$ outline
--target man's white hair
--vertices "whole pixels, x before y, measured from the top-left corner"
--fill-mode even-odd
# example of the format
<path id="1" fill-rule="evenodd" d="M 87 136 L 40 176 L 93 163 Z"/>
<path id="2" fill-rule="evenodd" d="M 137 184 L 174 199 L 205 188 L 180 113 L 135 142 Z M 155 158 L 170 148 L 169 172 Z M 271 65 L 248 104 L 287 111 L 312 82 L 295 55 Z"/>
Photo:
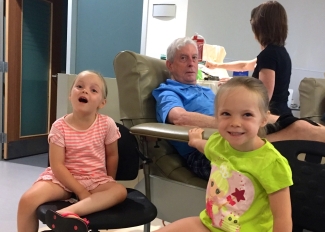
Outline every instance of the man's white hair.
<path id="1" fill-rule="evenodd" d="M 180 49 L 188 44 L 191 44 L 195 46 L 197 50 L 197 45 L 195 41 L 194 41 L 189 37 L 182 37 L 184 38 L 179 38 L 175 40 L 171 43 L 167 49 L 167 60 L 171 62 L 175 61 L 174 60 L 175 54 L 177 50 L 181 50 Z"/>

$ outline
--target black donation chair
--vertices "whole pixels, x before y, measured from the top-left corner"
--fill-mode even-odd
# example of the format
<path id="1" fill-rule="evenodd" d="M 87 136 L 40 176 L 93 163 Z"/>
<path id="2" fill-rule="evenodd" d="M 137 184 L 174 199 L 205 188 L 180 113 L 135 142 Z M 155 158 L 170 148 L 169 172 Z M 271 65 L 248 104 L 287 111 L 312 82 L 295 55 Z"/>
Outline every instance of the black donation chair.
<path id="1" fill-rule="evenodd" d="M 292 170 L 294 184 L 290 188 L 290 192 L 292 208 L 293 232 L 302 232 L 304 229 L 313 232 L 325 232 L 325 167 L 321 159 L 325 156 L 325 143 L 310 141 L 298 141 L 280 141 L 272 143 L 274 146 L 288 161 Z M 305 159 L 299 157 L 303 157 L 302 153 L 305 153 Z"/>
<path id="2" fill-rule="evenodd" d="M 90 222 L 88 226 L 91 232 L 97 232 L 102 229 L 114 229 L 132 227 L 146 224 L 143 231 L 148 232 L 150 231 L 150 222 L 156 218 L 157 214 L 157 209 L 147 198 L 147 197 L 140 192 L 134 189 L 127 188 L 127 197 L 125 201 L 109 209 L 83 216 L 81 218 L 87 218 Z M 127 128 L 120 124 L 116 123 L 119 128 L 121 135 L 121 137 L 118 141 L 119 160 L 116 180 L 133 180 L 138 176 L 139 166 L 139 156 L 143 161 L 143 165 L 147 165 L 148 161 L 142 155 L 139 151 L 137 141 Z M 45 215 L 48 210 L 58 210 L 62 208 L 67 207 L 70 203 L 63 201 L 47 202 L 37 208 L 37 215 L 39 220 L 45 223 Z"/>

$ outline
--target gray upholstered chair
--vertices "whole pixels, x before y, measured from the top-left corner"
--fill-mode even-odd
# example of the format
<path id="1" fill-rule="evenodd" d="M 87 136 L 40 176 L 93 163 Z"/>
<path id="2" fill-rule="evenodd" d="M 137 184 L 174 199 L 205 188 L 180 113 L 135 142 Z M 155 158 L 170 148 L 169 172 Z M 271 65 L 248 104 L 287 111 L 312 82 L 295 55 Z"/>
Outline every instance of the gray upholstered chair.
<path id="1" fill-rule="evenodd" d="M 169 77 L 169 73 L 165 65 L 165 61 L 153 58 L 128 51 L 125 51 L 118 54 L 114 61 L 114 68 L 118 87 L 120 108 L 120 115 L 122 123 L 129 128 L 144 123 L 155 123 L 151 126 L 163 129 L 164 125 L 157 124 L 155 106 L 156 102 L 152 95 L 152 91 Z M 153 139 L 148 142 L 148 154 L 154 160 L 151 170 L 151 174 L 165 177 L 188 184 L 205 188 L 207 182 L 199 178 L 187 168 L 183 159 L 178 155 L 176 150 L 172 147 L 163 139 Z M 149 124 L 147 124 L 145 129 L 150 129 Z M 175 137 L 176 140 L 183 140 L 185 139 Z M 162 131 L 157 128 L 157 132 Z M 181 129 L 185 127 L 178 127 Z M 187 128 L 185 130 L 187 135 Z"/>
<path id="2" fill-rule="evenodd" d="M 153 58 L 130 51 L 123 51 L 116 55 L 114 62 L 114 67 L 119 94 L 120 114 L 121 120 L 126 127 L 130 128 L 131 132 L 136 135 L 142 148 L 142 152 L 153 160 L 149 170 L 145 170 L 145 183 L 146 193 L 149 198 L 151 189 L 151 197 L 158 210 L 158 217 L 168 221 L 172 221 L 185 216 L 197 215 L 205 207 L 205 189 L 208 182 L 198 177 L 191 171 L 187 168 L 186 163 L 176 151 L 165 139 L 177 140 L 187 142 L 189 128 L 167 124 L 157 123 L 156 118 L 155 106 L 156 102 L 152 95 L 152 91 L 169 77 L 169 73 L 165 65 L 165 61 Z M 203 134 L 207 139 L 215 130 L 211 129 L 207 129 Z M 173 212 L 169 212 L 171 204 L 174 209 Z M 174 216 L 171 215 L 175 213 L 175 209 L 180 211 Z M 163 195 L 158 191 L 164 191 Z M 181 204 L 178 208 L 176 204 Z M 184 200 L 183 204 L 180 199 Z"/>
<path id="3" fill-rule="evenodd" d="M 317 78 L 305 77 L 300 83 L 299 87 L 300 113 L 300 117 L 305 117 L 310 119 L 318 123 L 325 124 L 325 122 L 321 120 L 325 113 L 325 78 Z"/>

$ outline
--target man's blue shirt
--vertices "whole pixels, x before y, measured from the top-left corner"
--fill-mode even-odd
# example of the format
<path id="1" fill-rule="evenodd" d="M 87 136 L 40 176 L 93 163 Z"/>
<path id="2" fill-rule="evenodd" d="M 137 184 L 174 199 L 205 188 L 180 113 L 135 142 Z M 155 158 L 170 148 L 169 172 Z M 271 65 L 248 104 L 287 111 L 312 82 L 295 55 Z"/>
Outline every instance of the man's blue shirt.
<path id="1" fill-rule="evenodd" d="M 214 102 L 215 94 L 209 88 L 198 85 L 194 85 L 184 84 L 171 79 L 167 79 L 165 83 L 160 84 L 160 86 L 154 90 L 153 90 L 152 94 L 156 100 L 156 117 L 158 122 L 165 123 L 170 123 L 167 121 L 167 117 L 170 110 L 175 107 L 180 107 L 184 109 L 189 112 L 195 112 L 211 116 L 215 115 L 214 114 Z M 169 141 L 176 149 L 179 153 L 179 154 L 185 158 L 192 152 L 196 149 L 191 147 L 187 143 L 174 141 Z"/>

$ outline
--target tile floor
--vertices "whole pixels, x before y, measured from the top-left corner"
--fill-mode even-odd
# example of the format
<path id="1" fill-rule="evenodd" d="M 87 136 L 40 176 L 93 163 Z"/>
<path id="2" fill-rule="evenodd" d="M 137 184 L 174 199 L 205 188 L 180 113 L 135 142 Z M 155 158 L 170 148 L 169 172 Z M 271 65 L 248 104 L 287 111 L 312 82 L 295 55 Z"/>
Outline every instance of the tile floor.
<path id="1" fill-rule="evenodd" d="M 29 157 L 6 161 L 0 159 L 0 184 L 1 188 L 0 193 L 0 232 L 10 231 L 11 232 L 16 231 L 16 216 L 18 204 L 19 200 L 21 196 L 34 182 L 47 165 L 47 154 L 38 155 Z"/>

